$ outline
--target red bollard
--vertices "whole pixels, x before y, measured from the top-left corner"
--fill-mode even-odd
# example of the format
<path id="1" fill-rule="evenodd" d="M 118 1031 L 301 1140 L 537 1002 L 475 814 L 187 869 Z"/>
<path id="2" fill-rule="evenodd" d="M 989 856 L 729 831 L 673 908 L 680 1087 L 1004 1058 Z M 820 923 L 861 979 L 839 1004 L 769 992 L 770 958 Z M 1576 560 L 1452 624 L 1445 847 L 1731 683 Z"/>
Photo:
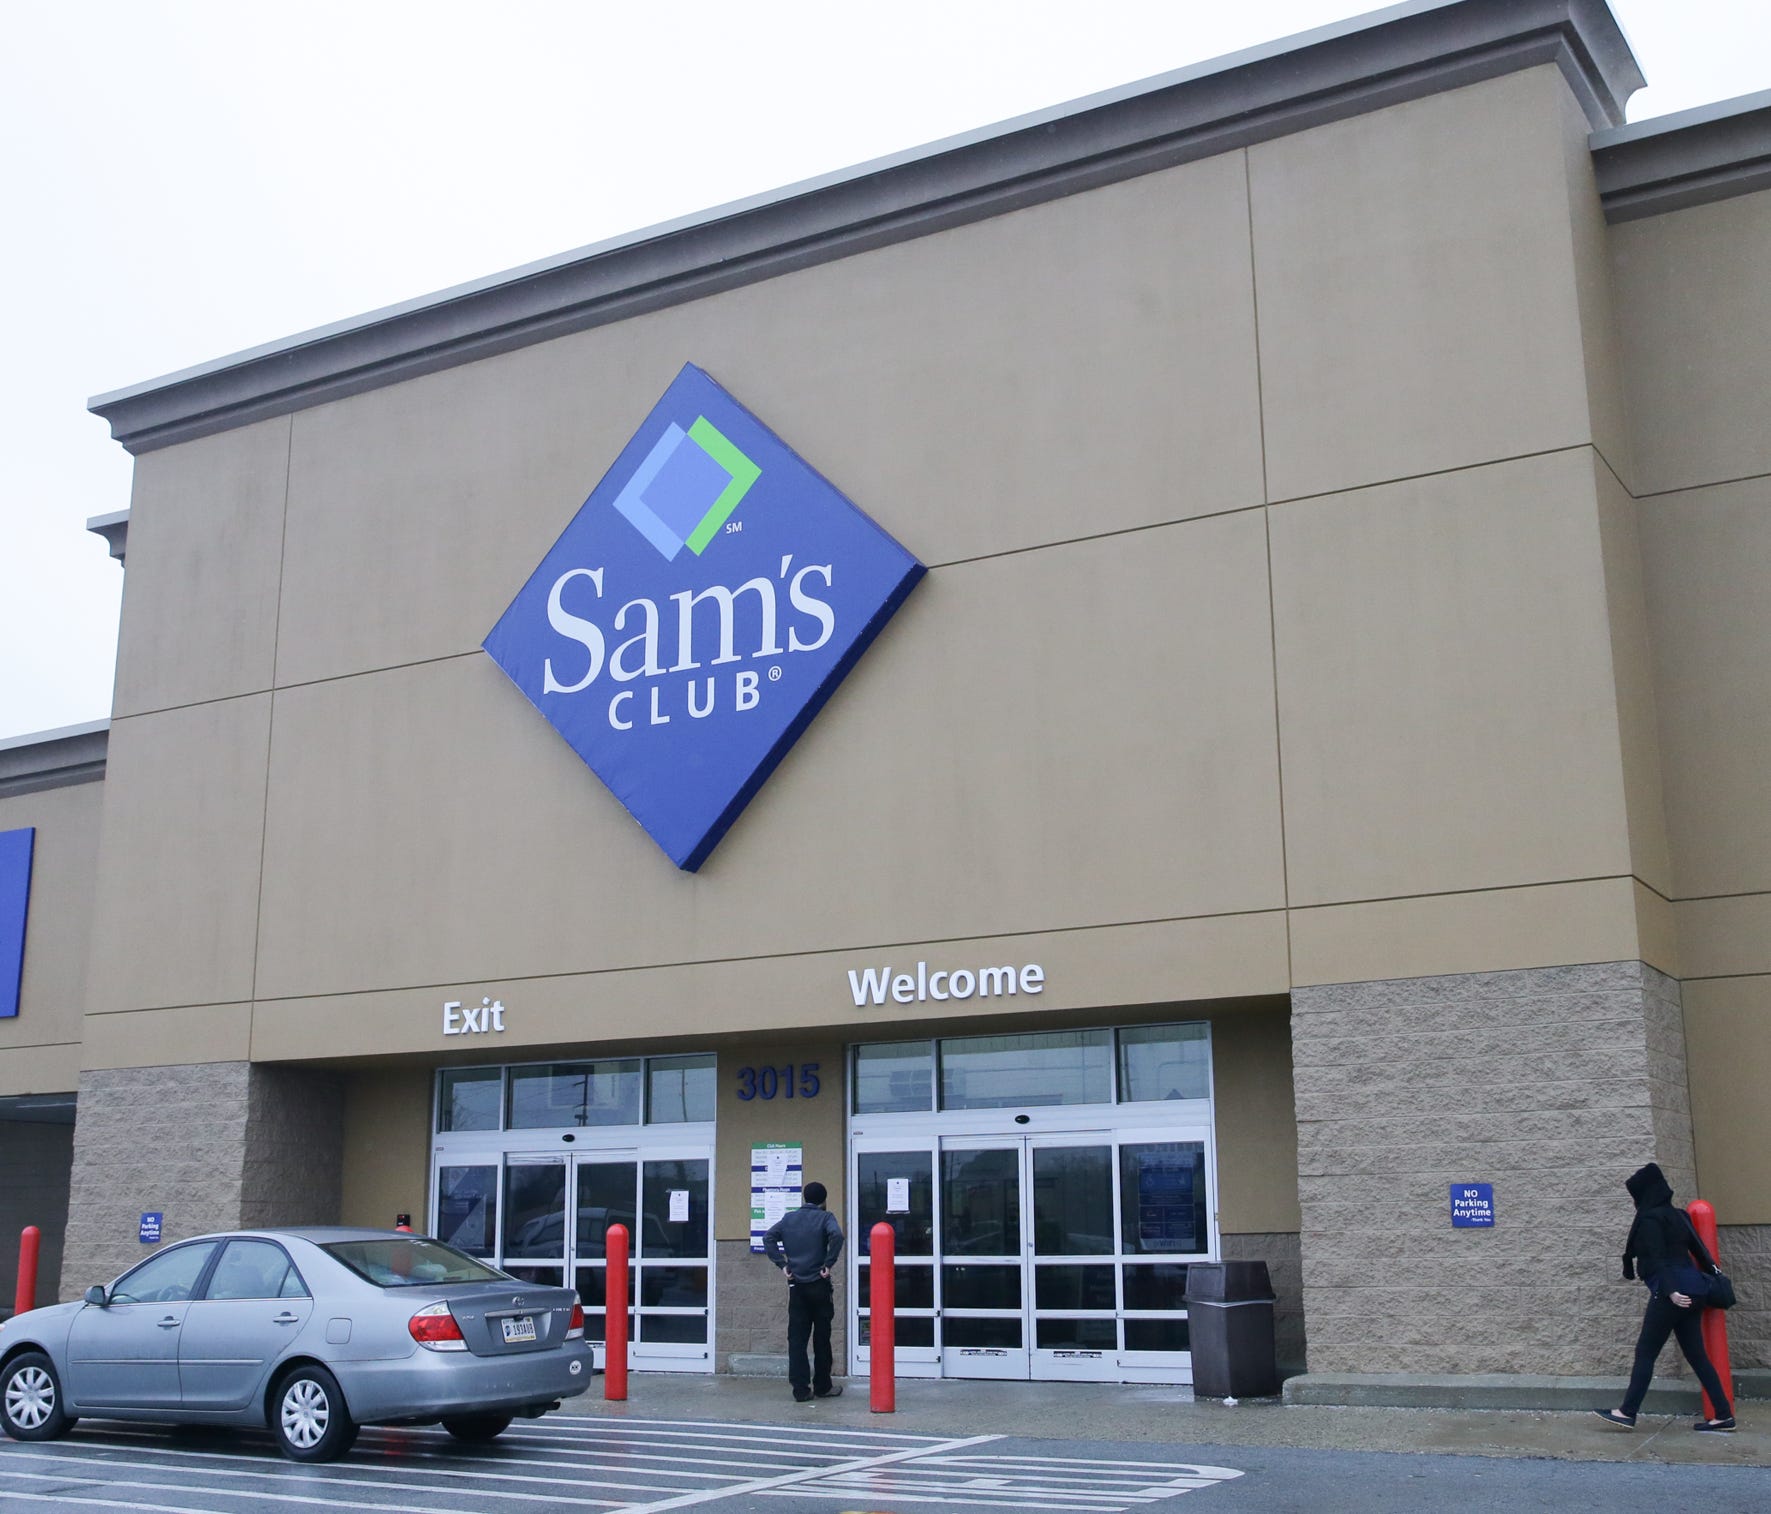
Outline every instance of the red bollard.
<path id="1" fill-rule="evenodd" d="M 1705 1351 L 1726 1391 L 1732 1396 L 1735 1390 L 1728 1350 L 1726 1315 L 1721 1309 L 1707 1308 L 1702 1311 L 1701 1325 Z M 1721 1261 L 1718 1244 L 1718 1230 L 1713 1206 L 1705 1200 L 1695 1199 L 1688 1205 L 1687 1212 L 1698 1235 L 1719 1267 Z M 1705 1392 L 1702 1397 L 1704 1418 L 1716 1418 L 1723 1412 Z"/>
<path id="2" fill-rule="evenodd" d="M 606 1238 L 605 1329 L 605 1401 L 623 1401 L 627 1400 L 628 1358 L 628 1275 L 630 1235 L 625 1225 L 616 1224 L 609 1227 Z"/>
<path id="3" fill-rule="evenodd" d="M 895 1232 L 889 1223 L 882 1221 L 873 1225 L 870 1235 L 870 1408 L 875 1413 L 895 1413 Z"/>
<path id="4" fill-rule="evenodd" d="M 41 1236 L 39 1228 L 28 1224 L 21 1233 L 15 1303 L 15 1312 L 21 1314 L 35 1308 L 39 1255 Z"/>

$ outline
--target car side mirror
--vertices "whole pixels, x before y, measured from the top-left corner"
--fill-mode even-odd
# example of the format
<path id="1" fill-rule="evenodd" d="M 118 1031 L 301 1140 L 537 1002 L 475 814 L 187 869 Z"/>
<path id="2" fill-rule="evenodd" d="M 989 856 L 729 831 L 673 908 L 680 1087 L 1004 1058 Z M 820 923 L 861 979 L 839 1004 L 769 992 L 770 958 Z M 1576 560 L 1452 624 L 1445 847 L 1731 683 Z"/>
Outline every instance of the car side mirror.
<path id="1" fill-rule="evenodd" d="M 87 1289 L 83 1301 L 88 1304 L 103 1307 L 107 1306 L 108 1298 L 105 1288 L 97 1284 Z"/>

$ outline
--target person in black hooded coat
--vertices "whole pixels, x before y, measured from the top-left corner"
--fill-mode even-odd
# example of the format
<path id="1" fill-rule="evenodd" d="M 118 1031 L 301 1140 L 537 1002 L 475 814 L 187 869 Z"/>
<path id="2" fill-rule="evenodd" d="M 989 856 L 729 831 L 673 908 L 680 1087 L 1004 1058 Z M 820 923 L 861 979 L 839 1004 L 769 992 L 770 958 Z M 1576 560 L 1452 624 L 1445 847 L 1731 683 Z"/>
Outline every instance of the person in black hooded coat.
<path id="1" fill-rule="evenodd" d="M 1731 1401 L 1706 1353 L 1701 1334 L 1702 1299 L 1708 1292 L 1708 1275 L 1720 1270 L 1683 1210 L 1672 1204 L 1672 1191 L 1659 1166 L 1651 1161 L 1630 1176 L 1625 1185 L 1636 1205 L 1636 1216 L 1630 1230 L 1622 1260 L 1624 1280 L 1640 1277 L 1650 1294 L 1636 1347 L 1632 1376 L 1621 1408 L 1596 1412 L 1610 1424 L 1631 1429 L 1651 1381 L 1655 1363 L 1670 1334 L 1674 1335 L 1720 1417 L 1695 1423 L 1696 1431 L 1729 1431 L 1735 1428 Z"/>

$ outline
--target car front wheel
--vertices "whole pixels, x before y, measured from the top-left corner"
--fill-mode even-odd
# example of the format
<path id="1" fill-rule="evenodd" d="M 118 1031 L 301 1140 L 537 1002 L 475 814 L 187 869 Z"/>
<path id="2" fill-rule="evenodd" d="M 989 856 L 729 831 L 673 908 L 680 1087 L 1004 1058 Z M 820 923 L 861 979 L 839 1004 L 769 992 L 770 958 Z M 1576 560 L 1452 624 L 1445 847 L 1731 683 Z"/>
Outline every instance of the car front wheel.
<path id="1" fill-rule="evenodd" d="M 14 1358 L 0 1374 L 0 1425 L 11 1438 L 28 1441 L 45 1441 L 61 1437 L 77 1423 L 63 1408 L 59 1380 L 50 1358 L 38 1352 L 25 1352 Z"/>
<path id="2" fill-rule="evenodd" d="M 474 1416 L 446 1418 L 442 1420 L 443 1427 L 454 1439 L 467 1443 L 482 1443 L 491 1441 L 504 1431 L 512 1422 L 512 1415 L 480 1415 Z"/>
<path id="3" fill-rule="evenodd" d="M 343 1456 L 355 1442 L 359 1427 L 350 1419 L 341 1390 L 334 1376 L 321 1366 L 298 1366 L 282 1378 L 273 1394 L 271 1430 L 283 1455 L 298 1462 L 327 1462 Z"/>

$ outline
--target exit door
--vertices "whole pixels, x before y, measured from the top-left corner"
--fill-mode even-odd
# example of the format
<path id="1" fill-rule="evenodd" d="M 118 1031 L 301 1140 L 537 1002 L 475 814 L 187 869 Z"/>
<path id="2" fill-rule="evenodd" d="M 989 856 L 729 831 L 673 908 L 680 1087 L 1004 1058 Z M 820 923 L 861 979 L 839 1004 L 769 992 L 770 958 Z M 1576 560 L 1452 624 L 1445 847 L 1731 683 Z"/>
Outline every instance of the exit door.
<path id="1" fill-rule="evenodd" d="M 575 1288 L 585 1311 L 585 1339 L 597 1344 L 606 1340 L 608 1269 L 606 1238 L 610 1225 L 623 1224 L 630 1234 L 629 1303 L 630 1366 L 647 1370 L 712 1371 L 711 1153 L 706 1146 L 648 1145 L 645 1149 L 604 1149 L 577 1154 L 508 1152 L 479 1165 L 454 1160 L 438 1163 L 436 1233 L 527 1282 Z"/>

